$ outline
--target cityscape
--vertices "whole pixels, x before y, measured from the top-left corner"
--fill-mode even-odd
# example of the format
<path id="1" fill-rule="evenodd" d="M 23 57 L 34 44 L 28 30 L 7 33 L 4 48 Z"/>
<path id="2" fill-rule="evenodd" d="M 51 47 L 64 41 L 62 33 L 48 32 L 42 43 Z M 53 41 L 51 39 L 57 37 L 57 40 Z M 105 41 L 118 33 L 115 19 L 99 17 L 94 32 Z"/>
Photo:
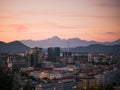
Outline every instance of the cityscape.
<path id="1" fill-rule="evenodd" d="M 11 43 L 15 43 L 16 47 L 22 46 L 21 47 L 25 46 L 24 47 L 26 48 L 23 52 L 18 52 L 14 47 L 13 51 L 4 51 L 0 52 L 0 70 L 1 68 L 0 75 L 1 79 L 0 84 L 1 85 L 0 89 L 3 90 L 119 90 L 120 88 L 120 49 L 119 47 L 119 52 L 112 52 L 108 53 L 102 52 L 72 52 L 70 47 L 69 49 L 69 42 L 68 45 L 68 49 L 67 47 L 64 51 L 59 47 L 50 47 L 46 49 L 38 47 L 30 48 L 27 47 L 23 44 L 17 41 Z M 0 45 L 2 49 L 2 44 L 0 44 Z"/>
<path id="2" fill-rule="evenodd" d="M 0 0 L 0 90 L 120 90 L 120 10 L 120 0 L 10 0 Z"/>

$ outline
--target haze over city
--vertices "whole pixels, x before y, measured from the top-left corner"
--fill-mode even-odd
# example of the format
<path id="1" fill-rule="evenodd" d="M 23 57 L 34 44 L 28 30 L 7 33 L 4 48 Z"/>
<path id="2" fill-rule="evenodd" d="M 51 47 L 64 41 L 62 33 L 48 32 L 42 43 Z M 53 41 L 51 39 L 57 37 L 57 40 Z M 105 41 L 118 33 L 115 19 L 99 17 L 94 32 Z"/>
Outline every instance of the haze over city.
<path id="1" fill-rule="evenodd" d="M 90 41 L 91 40 L 100 41 L 102 42 L 107 41 L 111 41 L 116 40 L 120 38 L 120 10 L 119 12 L 120 6 L 120 0 L 0 0 L 0 41 L 11 42 L 9 41 L 20 40 L 25 40 L 29 39 L 36 40 L 41 40 L 49 38 L 53 36 L 59 36 L 61 39 L 65 39 L 77 37 L 81 39 Z"/>

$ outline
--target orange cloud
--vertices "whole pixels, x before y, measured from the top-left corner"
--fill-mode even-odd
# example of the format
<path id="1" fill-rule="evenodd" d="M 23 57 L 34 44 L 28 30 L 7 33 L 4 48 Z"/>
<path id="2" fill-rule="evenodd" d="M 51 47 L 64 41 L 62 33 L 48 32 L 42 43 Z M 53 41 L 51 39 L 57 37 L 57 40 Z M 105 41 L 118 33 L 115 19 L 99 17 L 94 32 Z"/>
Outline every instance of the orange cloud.
<path id="1" fill-rule="evenodd" d="M 5 28 L 3 29 L 8 28 L 8 29 L 12 28 L 12 31 L 20 32 L 24 32 L 28 30 L 28 27 L 26 25 L 20 24 L 0 24 L 0 29 Z M 6 31 L 10 32 L 10 30 L 3 30 L 0 32 L 8 32 Z"/>
<path id="2" fill-rule="evenodd" d="M 13 17 L 11 16 L 0 16 L 0 19 L 13 19 Z"/>
<path id="3" fill-rule="evenodd" d="M 37 25 L 40 27 L 47 28 L 53 28 L 66 29 L 77 29 L 79 27 L 73 26 L 61 25 L 62 24 L 52 23 L 43 23 L 39 24 L 34 24 Z"/>
<path id="4" fill-rule="evenodd" d="M 17 32 L 25 32 L 28 28 L 24 25 L 18 25 L 14 26 Z"/>
<path id="5" fill-rule="evenodd" d="M 91 13 L 87 14 L 89 13 L 75 12 L 76 13 L 68 12 L 58 12 L 60 11 L 56 12 L 44 11 L 26 11 L 22 12 L 19 12 L 23 14 L 21 15 L 31 15 L 36 16 L 34 15 L 43 16 L 55 16 L 59 18 L 60 17 L 67 17 L 65 18 L 72 17 L 70 18 L 74 17 L 77 18 L 81 17 L 86 18 L 99 18 L 97 19 L 102 18 L 120 18 L 120 15 L 118 14 L 113 14 L 115 13 L 109 14 L 99 14 Z M 109 12 L 108 11 L 108 13 L 109 13 Z"/>

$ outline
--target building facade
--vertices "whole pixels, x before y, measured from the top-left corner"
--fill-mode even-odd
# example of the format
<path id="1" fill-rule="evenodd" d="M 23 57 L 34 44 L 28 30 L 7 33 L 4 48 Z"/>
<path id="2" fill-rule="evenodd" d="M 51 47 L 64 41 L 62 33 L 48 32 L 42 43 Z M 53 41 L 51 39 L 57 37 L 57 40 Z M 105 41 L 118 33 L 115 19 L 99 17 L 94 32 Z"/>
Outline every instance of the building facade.
<path id="1" fill-rule="evenodd" d="M 32 48 L 29 52 L 30 66 L 35 68 L 36 67 L 41 67 L 41 64 L 43 60 L 43 57 L 42 48 L 34 47 L 36 48 Z"/>
<path id="2" fill-rule="evenodd" d="M 58 47 L 49 47 L 48 50 L 48 60 L 54 62 L 56 62 L 60 60 L 60 48 Z"/>

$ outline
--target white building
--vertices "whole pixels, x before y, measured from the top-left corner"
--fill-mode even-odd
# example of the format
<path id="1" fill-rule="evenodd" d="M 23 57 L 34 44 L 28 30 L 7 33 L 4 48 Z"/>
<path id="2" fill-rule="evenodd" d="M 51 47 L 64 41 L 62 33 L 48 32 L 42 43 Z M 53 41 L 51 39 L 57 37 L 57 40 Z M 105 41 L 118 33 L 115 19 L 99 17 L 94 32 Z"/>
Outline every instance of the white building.
<path id="1" fill-rule="evenodd" d="M 105 75 L 103 74 L 97 74 L 99 75 L 95 75 L 96 83 L 96 84 L 101 85 L 101 84 L 105 84 Z"/>
<path id="2" fill-rule="evenodd" d="M 35 78 L 40 78 L 40 73 L 42 72 L 38 71 L 34 71 L 30 73 L 30 76 L 33 76 Z"/>
<path id="3" fill-rule="evenodd" d="M 93 60 L 93 55 L 92 54 L 88 54 L 88 62 L 92 62 Z"/>
<path id="4" fill-rule="evenodd" d="M 71 76 L 73 76 L 73 73 L 64 72 L 54 71 L 50 73 L 49 78 L 50 79 L 54 79 L 57 78 L 55 79 L 63 78 Z"/>

